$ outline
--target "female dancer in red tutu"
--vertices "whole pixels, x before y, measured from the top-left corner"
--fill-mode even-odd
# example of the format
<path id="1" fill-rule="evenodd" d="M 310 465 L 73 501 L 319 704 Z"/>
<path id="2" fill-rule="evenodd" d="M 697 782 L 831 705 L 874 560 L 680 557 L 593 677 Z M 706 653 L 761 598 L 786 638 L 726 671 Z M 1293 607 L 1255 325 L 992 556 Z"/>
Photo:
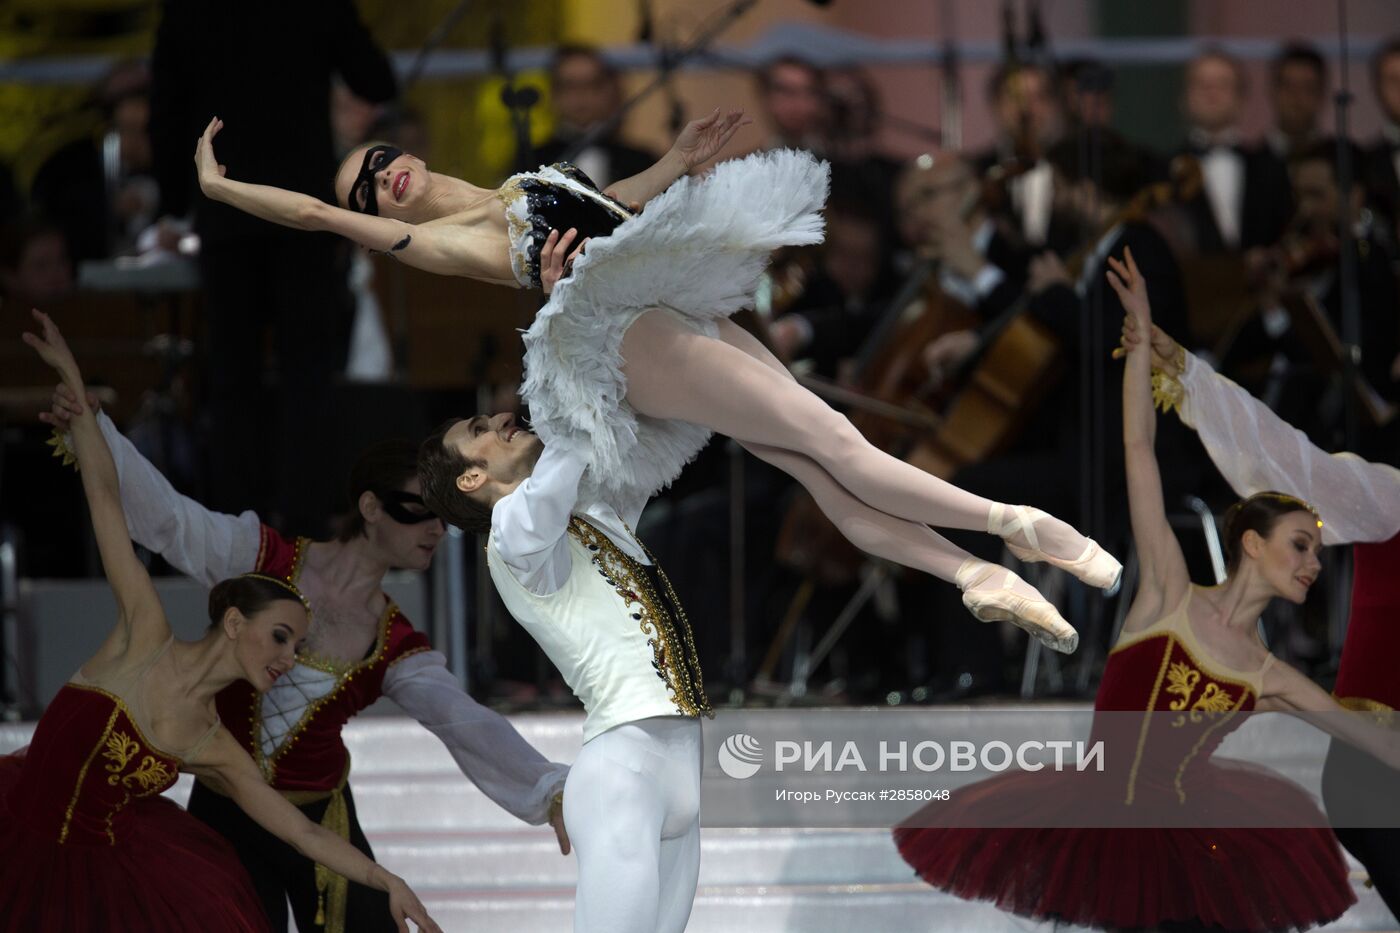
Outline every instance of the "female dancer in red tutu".
<path id="1" fill-rule="evenodd" d="M 988 532 L 1002 537 L 1022 561 L 1044 560 L 1099 588 L 1115 586 L 1121 568 L 1114 558 L 1069 525 L 1035 509 L 998 503 L 973 495 L 872 447 L 850 423 L 797 383 L 759 342 L 727 318 L 750 304 L 771 250 L 821 241 L 828 168 L 804 152 L 768 152 L 720 164 L 704 179 L 681 177 L 717 154 L 742 124 L 742 114 L 717 112 L 684 128 L 672 150 L 648 171 L 615 184 L 610 197 L 569 164 L 513 176 L 495 191 L 429 171 L 423 161 L 390 146 L 370 145 L 350 153 L 335 182 L 342 209 L 301 194 L 228 179 L 213 153 L 213 140 L 223 124 L 212 120 L 195 150 L 200 183 L 205 195 L 286 227 L 336 232 L 426 271 L 527 287 L 543 285 L 552 256 L 587 241 L 567 257 L 573 271 L 558 282 L 525 337 L 525 377 L 522 391 L 534 430 L 545 444 L 570 443 L 587 456 L 580 496 L 623 509 L 668 485 L 717 430 L 811 488 L 822 508 L 859 548 L 959 585 L 966 605 L 980 621 L 1010 620 L 1055 650 L 1074 651 L 1078 635 L 1049 602 L 1012 572 L 972 557 L 932 531 L 928 525 Z"/>
<path id="2" fill-rule="evenodd" d="M 329 868 L 387 892 L 399 930 L 407 933 L 409 917 L 423 930 L 441 933 L 408 886 L 334 834 L 314 824 L 265 783 L 249 756 L 219 723 L 213 699 L 220 689 L 240 679 L 264 690 L 292 666 L 309 621 L 298 591 L 273 577 L 250 573 L 221 583 L 210 595 L 211 629 L 198 643 L 175 640 L 150 579 L 131 547 L 119 496 L 117 472 L 93 411 L 86 405 L 71 427 L 103 566 L 118 603 L 118 621 L 109 638 L 50 702 L 26 751 L 0 759 L 0 932 L 35 933 L 265 931 L 269 928 L 248 876 L 224 839 L 161 795 L 183 769 L 217 783 L 266 829 Z M 87 398 L 77 364 L 53 321 L 35 311 L 43 336 L 25 334 L 25 341 L 56 369 L 75 399 Z"/>
<path id="3" fill-rule="evenodd" d="M 1400 749 L 1391 735 L 1342 709 L 1325 691 L 1271 655 L 1256 634 L 1256 621 L 1271 598 L 1302 603 L 1319 570 L 1320 521 L 1307 502 L 1280 493 L 1262 492 L 1233 506 L 1225 526 L 1230 576 L 1220 587 L 1194 587 L 1166 517 L 1153 445 L 1155 430 L 1148 347 L 1132 351 L 1124 379 L 1125 450 L 1132 526 L 1142 568 L 1141 581 L 1118 643 L 1110 654 L 1095 704 L 1096 712 L 1147 711 L 1134 721 L 1132 766 L 1095 777 L 1079 772 L 1016 772 L 963 789 L 948 803 L 934 804 L 894 832 L 899 851 L 927 882 L 964 898 L 993 900 L 1003 909 L 1029 916 L 1120 929 L 1282 930 L 1303 928 L 1338 918 L 1354 900 L 1341 851 L 1317 806 L 1302 789 L 1262 769 L 1221 766 L 1208 757 L 1251 709 L 1342 714 L 1312 720 L 1399 768 Z M 1122 804 L 1122 814 L 1162 813 L 1153 806 L 1188 804 L 1192 813 L 1221 815 L 1241 827 L 1266 827 L 1286 820 L 1290 828 L 1211 828 L 1175 825 L 1158 828 L 1103 828 L 1105 808 Z M 1111 259 L 1110 281 L 1143 333 L 1151 331 L 1146 288 L 1129 254 L 1126 264 Z M 1041 829 L 1015 814 L 1053 808 Z"/>

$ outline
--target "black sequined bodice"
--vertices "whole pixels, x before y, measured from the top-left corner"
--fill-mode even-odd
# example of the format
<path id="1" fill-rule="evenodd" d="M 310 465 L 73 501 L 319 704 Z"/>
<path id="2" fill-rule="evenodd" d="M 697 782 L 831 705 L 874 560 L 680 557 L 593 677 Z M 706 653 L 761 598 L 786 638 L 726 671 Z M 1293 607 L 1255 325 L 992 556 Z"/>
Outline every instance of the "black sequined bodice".
<path id="1" fill-rule="evenodd" d="M 540 251 L 551 230 L 557 230 L 562 234 L 572 228 L 578 230 L 575 245 L 588 238 L 606 236 L 633 214 L 622 204 L 602 193 L 588 176 L 569 163 L 558 163 L 538 171 L 512 176 L 499 190 L 506 207 L 510 233 L 512 267 L 518 281 L 528 287 L 540 287 Z"/>

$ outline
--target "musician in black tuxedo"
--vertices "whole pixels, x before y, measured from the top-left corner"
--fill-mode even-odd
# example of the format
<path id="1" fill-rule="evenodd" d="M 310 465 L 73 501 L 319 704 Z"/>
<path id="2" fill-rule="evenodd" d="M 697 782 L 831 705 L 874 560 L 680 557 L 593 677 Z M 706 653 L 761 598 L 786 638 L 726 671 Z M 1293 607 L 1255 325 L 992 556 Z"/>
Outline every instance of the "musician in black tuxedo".
<path id="1" fill-rule="evenodd" d="M 555 130 L 550 139 L 536 149 L 535 159 L 542 164 L 550 164 L 561 160 L 577 139 L 613 114 L 622 101 L 622 88 L 617 70 L 592 46 L 567 44 L 557 47 L 550 65 L 551 103 L 555 119 Z M 572 161 L 602 189 L 615 181 L 638 174 L 655 163 L 656 155 L 622 141 L 618 132 L 614 131 L 576 155 Z"/>
<path id="2" fill-rule="evenodd" d="M 1360 317 L 1360 372 L 1383 399 L 1400 403 L 1400 289 L 1396 280 L 1397 253 L 1389 227 L 1362 209 L 1368 196 L 1364 186 L 1356 184 L 1346 205 L 1336 180 L 1336 141 L 1322 138 L 1294 157 L 1292 172 L 1296 212 L 1292 227 L 1295 240 L 1272 252 L 1257 287 L 1260 311 L 1242 327 L 1222 361 L 1222 369 L 1266 401 L 1286 420 L 1304 430 L 1317 445 L 1332 450 L 1342 443 L 1342 398 L 1332 374 L 1318 371 L 1312 349 L 1305 344 L 1289 313 L 1281 307 L 1284 294 L 1293 289 L 1312 296 L 1338 335 L 1344 334 L 1340 262 L 1334 237 L 1344 213 L 1351 219 Z M 1355 450 L 1369 459 L 1396 462 L 1395 433 L 1366 428 Z M 1360 163 L 1360 149 L 1348 141 L 1353 165 Z"/>
<path id="3" fill-rule="evenodd" d="M 1286 164 L 1266 145 L 1247 145 L 1242 139 L 1239 125 L 1246 93 L 1246 79 L 1240 63 L 1219 50 L 1206 51 L 1187 64 L 1183 105 L 1190 130 L 1181 151 L 1197 158 L 1201 163 L 1203 191 L 1186 204 L 1196 251 L 1202 254 L 1237 252 L 1277 242 L 1291 214 L 1291 193 Z"/>
<path id="4" fill-rule="evenodd" d="M 1267 146 L 1285 164 L 1320 138 L 1320 123 L 1329 85 L 1327 64 L 1319 50 L 1311 43 L 1296 41 L 1284 45 L 1270 62 L 1270 102 L 1274 120 L 1264 139 Z"/>
<path id="5" fill-rule="evenodd" d="M 770 337 L 781 358 L 810 360 L 816 373 L 831 378 L 839 377 L 842 362 L 856 356 L 871 333 L 892 295 L 892 277 L 889 245 L 879 209 L 865 201 L 837 195 L 828 204 L 826 212 L 827 230 L 825 242 L 818 248 L 800 292 L 769 327 Z M 781 253 L 775 264 L 785 263 Z"/>
<path id="6" fill-rule="evenodd" d="M 375 44 L 350 0 L 329 0 L 313 4 L 252 0 L 234 4 L 208 0 L 165 0 L 152 58 L 151 132 L 163 215 L 181 217 L 193 212 L 195 230 L 201 237 L 200 269 L 206 298 L 210 435 L 210 507 L 230 511 L 252 507 L 262 514 L 278 515 L 286 530 L 320 535 L 319 523 L 338 506 L 334 490 L 316 479 L 333 466 L 316 459 L 332 449 L 329 418 L 331 382 L 346 360 L 352 305 L 346 281 L 349 254 L 345 242 L 329 234 L 292 231 L 204 197 L 195 183 L 193 145 L 213 115 L 224 119 L 228 128 L 220 137 L 219 157 L 234 178 L 306 193 L 334 204 L 335 161 L 330 120 L 331 77 L 338 73 L 355 95 L 374 104 L 389 101 L 398 89 L 389 58 Z M 265 331 L 272 329 L 277 392 L 264 396 Z"/>
<path id="7" fill-rule="evenodd" d="M 995 213 L 1023 242 L 1037 249 L 1048 248 L 1063 253 L 1072 247 L 1072 233 L 1055 210 L 1053 171 L 1044 154 L 1064 137 L 1065 121 L 1055 73 L 1039 64 L 1004 64 L 992 73 L 986 91 L 998 128 L 993 145 L 969 157 L 976 175 L 984 178 L 993 167 L 1018 166 L 1018 173 L 1006 184 L 1007 196 L 1004 204 L 995 207 Z M 1032 165 L 1019 165 L 1028 151 L 1036 157 Z"/>

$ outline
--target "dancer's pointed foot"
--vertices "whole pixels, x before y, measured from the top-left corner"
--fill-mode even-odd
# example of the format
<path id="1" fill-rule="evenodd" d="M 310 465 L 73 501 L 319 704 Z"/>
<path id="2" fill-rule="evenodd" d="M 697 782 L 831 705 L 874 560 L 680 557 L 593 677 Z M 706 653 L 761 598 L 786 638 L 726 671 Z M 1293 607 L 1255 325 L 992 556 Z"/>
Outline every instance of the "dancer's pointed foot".
<path id="1" fill-rule="evenodd" d="M 1027 563 L 1044 561 L 1071 574 L 1088 585 L 1106 590 L 1114 589 L 1121 575 L 1122 564 L 1093 540 L 1082 535 L 1070 525 L 1036 508 L 994 503 L 988 515 L 988 531 L 1004 539 L 1012 555 Z"/>
<path id="2" fill-rule="evenodd" d="M 1077 648 L 1079 637 L 1076 631 L 1039 592 L 1010 570 L 975 558 L 967 558 L 956 573 L 956 583 L 963 592 L 963 603 L 980 622 L 1008 621 L 1023 629 L 1052 650 L 1070 654 Z"/>

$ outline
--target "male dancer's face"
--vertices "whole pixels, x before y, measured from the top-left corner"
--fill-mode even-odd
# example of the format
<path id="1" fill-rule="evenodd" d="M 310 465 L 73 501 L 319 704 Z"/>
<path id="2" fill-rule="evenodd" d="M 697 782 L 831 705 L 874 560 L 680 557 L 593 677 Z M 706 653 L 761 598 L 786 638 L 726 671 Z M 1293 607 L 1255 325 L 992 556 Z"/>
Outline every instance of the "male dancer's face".
<path id="1" fill-rule="evenodd" d="M 481 415 L 458 422 L 449 429 L 444 437 L 444 443 L 455 449 L 470 462 L 486 464 L 481 468 L 470 468 L 459 480 L 459 488 L 466 492 L 474 492 L 489 485 L 495 486 L 500 495 L 504 495 L 530 475 L 543 450 L 543 446 L 538 437 L 517 425 L 513 414 L 501 413 L 491 416 Z"/>
<path id="2" fill-rule="evenodd" d="M 402 488 L 383 495 L 405 494 L 417 497 L 417 501 L 396 503 L 390 508 L 382 504 L 365 516 L 365 535 L 391 568 L 417 571 L 427 571 L 446 528 L 441 519 L 432 516 L 421 502 L 421 483 L 415 475 Z M 395 517 L 393 511 L 411 518 L 427 517 L 420 521 L 408 521 Z M 379 500 L 382 495 L 371 492 L 367 494 Z"/>

